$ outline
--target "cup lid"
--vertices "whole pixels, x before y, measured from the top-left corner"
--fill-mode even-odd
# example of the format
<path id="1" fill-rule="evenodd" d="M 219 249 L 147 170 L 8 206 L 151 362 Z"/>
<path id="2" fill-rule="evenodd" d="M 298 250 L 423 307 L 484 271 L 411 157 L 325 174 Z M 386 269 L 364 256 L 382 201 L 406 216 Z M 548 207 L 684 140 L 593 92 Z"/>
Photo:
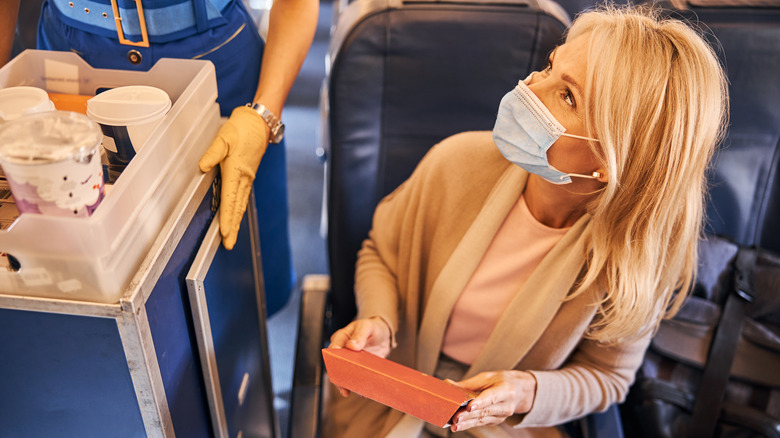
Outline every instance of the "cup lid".
<path id="1" fill-rule="evenodd" d="M 88 161 L 93 154 L 98 152 L 102 137 L 102 131 L 98 125 L 83 114 L 63 111 L 52 111 L 35 114 L 27 115 L 3 124 L 0 128 L 0 160 L 4 163 L 27 164 L 43 164 L 70 159 L 81 162 Z"/>
<path id="2" fill-rule="evenodd" d="M 140 85 L 118 87 L 101 93 L 87 101 L 87 115 L 92 119 L 101 124 L 115 126 L 125 126 L 149 122 L 165 114 L 171 108 L 171 100 L 165 91 L 155 87 Z"/>
<path id="3" fill-rule="evenodd" d="M 44 90 L 40 88 L 28 86 L 16 86 L 3 89 L 0 89 L 0 120 L 8 121 L 13 120 L 27 114 L 35 113 L 45 111 L 51 111 L 56 108 L 49 98 L 48 93 Z"/>

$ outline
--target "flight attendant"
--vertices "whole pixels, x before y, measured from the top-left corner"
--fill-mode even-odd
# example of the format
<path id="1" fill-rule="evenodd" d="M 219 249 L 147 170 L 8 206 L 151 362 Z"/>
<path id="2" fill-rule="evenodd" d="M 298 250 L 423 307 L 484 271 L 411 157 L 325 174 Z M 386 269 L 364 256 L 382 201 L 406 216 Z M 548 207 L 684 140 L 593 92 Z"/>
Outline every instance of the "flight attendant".
<path id="1" fill-rule="evenodd" d="M 230 116 L 198 165 L 204 173 L 219 163 L 222 176 L 220 227 L 224 245 L 228 250 L 234 246 L 251 187 L 254 186 L 258 211 L 264 281 L 269 301 L 269 314 L 283 305 L 295 280 L 291 259 L 289 237 L 284 126 L 281 121 L 284 103 L 311 44 L 317 23 L 318 0 L 275 0 L 271 9 L 266 41 L 261 38 L 251 17 L 240 0 L 44 0 L 38 27 L 37 45 L 39 49 L 75 52 L 95 68 L 104 68 L 147 71 L 161 58 L 204 59 L 215 65 L 219 94 L 217 99 L 223 116 Z M 19 0 L 0 0 L 0 66 L 9 60 Z"/>

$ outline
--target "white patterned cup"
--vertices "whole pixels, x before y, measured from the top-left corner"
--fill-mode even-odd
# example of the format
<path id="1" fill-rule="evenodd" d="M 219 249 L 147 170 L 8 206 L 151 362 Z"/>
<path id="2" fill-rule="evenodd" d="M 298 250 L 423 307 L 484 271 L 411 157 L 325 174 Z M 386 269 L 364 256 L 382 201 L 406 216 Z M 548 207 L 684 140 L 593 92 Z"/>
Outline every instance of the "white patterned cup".
<path id="1" fill-rule="evenodd" d="M 98 125 L 84 115 L 72 112 L 52 111 L 22 117 L 4 124 L 0 130 L 0 164 L 4 170 L 19 212 L 74 217 L 85 217 L 92 214 L 104 197 L 103 171 L 100 156 L 102 133 Z"/>

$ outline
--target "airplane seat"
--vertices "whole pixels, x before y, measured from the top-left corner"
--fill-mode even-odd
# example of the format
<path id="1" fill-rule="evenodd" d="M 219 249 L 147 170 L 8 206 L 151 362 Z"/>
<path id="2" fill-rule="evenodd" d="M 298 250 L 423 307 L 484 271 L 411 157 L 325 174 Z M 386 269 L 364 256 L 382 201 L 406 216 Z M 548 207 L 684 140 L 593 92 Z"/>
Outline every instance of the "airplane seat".
<path id="1" fill-rule="evenodd" d="M 774 0 L 675 0 L 656 3 L 672 16 L 681 18 L 700 28 L 715 50 L 727 74 L 730 99 L 730 120 L 724 140 L 716 152 L 709 172 L 710 194 L 706 204 L 705 238 L 700 246 L 699 282 L 678 316 L 663 323 L 653 341 L 621 412 L 626 434 L 633 436 L 703 436 L 700 431 L 716 429 L 710 436 L 780 436 L 780 417 L 765 423 L 766 416 L 779 410 L 769 401 L 780 399 L 780 388 L 759 376 L 763 369 L 778 361 L 777 335 L 760 350 L 769 355 L 762 361 L 751 360 L 745 347 L 759 323 L 776 328 L 780 318 L 770 305 L 741 317 L 737 326 L 732 294 L 715 299 L 707 279 L 713 276 L 713 262 L 732 256 L 735 252 L 724 255 L 724 248 L 740 252 L 758 247 L 780 255 L 780 80 L 780 3 Z M 718 317 L 704 321 L 696 311 L 703 308 L 716 309 Z M 720 265 L 717 271 L 726 282 L 742 260 L 735 256 L 737 265 L 730 271 Z M 780 297 L 780 290 L 776 284 L 768 289 L 761 289 L 761 296 Z M 698 340 L 702 333 L 710 333 L 693 349 L 683 339 L 686 335 Z M 668 337 L 675 326 L 688 327 L 683 337 Z M 751 373 L 735 372 L 741 362 L 755 367 Z M 739 346 L 727 354 L 725 345 Z M 714 397 L 701 396 L 714 391 L 720 394 Z"/>
<path id="2" fill-rule="evenodd" d="M 757 246 L 780 253 L 780 156 L 780 82 L 778 78 L 780 65 L 780 3 L 764 0 L 691 0 L 684 3 L 677 1 L 672 11 L 700 26 L 717 51 L 726 70 L 729 83 L 730 107 L 730 121 L 725 139 L 714 159 L 710 174 L 711 191 L 707 207 L 707 233 L 728 236 L 743 246 Z"/>
<path id="3" fill-rule="evenodd" d="M 599 4 L 603 4 L 606 0 L 556 0 L 567 13 L 568 13 L 572 20 L 574 20 L 578 14 Z M 641 1 L 623 0 L 613 0 L 609 3 L 617 5 L 631 3 L 641 3 Z"/>

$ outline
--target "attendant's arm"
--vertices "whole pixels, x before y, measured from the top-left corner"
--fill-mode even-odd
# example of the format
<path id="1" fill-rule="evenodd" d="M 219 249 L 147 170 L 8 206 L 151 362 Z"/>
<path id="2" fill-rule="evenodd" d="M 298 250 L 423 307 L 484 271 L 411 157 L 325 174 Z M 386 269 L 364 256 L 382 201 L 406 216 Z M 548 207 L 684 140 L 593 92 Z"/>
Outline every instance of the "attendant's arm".
<path id="1" fill-rule="evenodd" d="M 0 68 L 10 60 L 13 44 L 19 8 L 20 4 L 20 0 L 0 0 Z"/>
<path id="2" fill-rule="evenodd" d="M 285 101 L 301 67 L 312 42 L 317 25 L 319 0 L 274 0 L 270 13 L 269 24 L 258 87 L 254 101 L 264 105 L 280 118 Z"/>
<path id="3" fill-rule="evenodd" d="M 229 120 L 222 126 L 216 138 L 198 163 L 204 173 L 220 163 L 222 179 L 220 210 L 220 229 L 225 249 L 232 249 L 236 241 L 242 218 L 246 208 L 251 188 L 259 165 L 268 145 L 270 130 L 265 121 L 252 109 L 244 107 L 234 109 Z M 275 0 L 270 13 L 269 26 L 258 85 L 254 101 L 263 105 L 280 118 L 285 101 L 302 65 L 312 41 L 316 27 L 319 7 L 318 0 Z"/>

